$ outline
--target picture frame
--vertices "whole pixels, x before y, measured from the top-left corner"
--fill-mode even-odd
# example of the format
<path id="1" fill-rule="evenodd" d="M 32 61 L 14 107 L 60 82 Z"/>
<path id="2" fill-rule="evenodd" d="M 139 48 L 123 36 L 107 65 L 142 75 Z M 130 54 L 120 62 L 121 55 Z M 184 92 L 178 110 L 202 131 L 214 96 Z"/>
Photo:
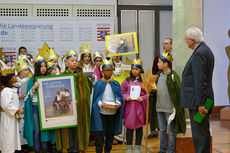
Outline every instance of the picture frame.
<path id="1" fill-rule="evenodd" d="M 109 52 L 108 56 L 110 57 L 114 56 L 118 56 L 132 54 L 138 54 L 138 47 L 137 36 L 136 32 L 132 32 L 130 33 L 125 33 L 121 34 L 109 35 L 105 37 L 106 43 L 106 48 Z"/>
<path id="2" fill-rule="evenodd" d="M 38 105 L 40 122 L 40 126 L 41 130 L 47 130 L 64 128 L 75 127 L 77 126 L 77 109 L 75 103 L 77 98 L 76 89 L 76 84 L 75 75 L 73 74 L 60 74 L 62 75 L 46 76 L 36 77 L 36 82 L 38 82 L 39 86 L 37 90 L 38 100 Z"/>

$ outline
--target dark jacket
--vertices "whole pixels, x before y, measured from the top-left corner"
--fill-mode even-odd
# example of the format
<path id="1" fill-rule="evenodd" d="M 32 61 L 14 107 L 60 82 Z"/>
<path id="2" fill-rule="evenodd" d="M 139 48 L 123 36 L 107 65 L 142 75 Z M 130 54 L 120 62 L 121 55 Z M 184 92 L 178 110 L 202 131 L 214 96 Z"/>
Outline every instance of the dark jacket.
<path id="1" fill-rule="evenodd" d="M 182 74 L 181 91 L 181 106 L 190 110 L 197 110 L 199 106 L 203 106 L 207 98 L 214 100 L 214 97 L 212 85 L 212 80 L 214 64 L 214 56 L 212 52 L 208 46 L 203 42 L 201 42 L 194 51 L 187 63 Z"/>

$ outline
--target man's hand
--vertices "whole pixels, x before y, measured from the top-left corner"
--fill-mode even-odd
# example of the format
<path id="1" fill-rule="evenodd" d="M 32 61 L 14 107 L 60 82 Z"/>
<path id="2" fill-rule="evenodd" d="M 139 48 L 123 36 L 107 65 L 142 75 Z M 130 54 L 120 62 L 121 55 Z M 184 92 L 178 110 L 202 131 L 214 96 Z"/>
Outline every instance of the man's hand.
<path id="1" fill-rule="evenodd" d="M 200 113 L 204 118 L 205 114 L 202 113 L 208 113 L 208 112 L 205 108 L 205 106 L 199 106 L 198 109 Z"/>

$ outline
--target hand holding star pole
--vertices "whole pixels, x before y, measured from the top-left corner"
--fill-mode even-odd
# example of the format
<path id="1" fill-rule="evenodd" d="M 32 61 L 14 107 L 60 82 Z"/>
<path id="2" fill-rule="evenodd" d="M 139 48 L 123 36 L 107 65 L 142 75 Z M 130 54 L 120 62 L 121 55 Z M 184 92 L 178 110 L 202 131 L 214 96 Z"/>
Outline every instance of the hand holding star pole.
<path id="1" fill-rule="evenodd" d="M 142 80 L 141 88 L 145 88 L 147 95 L 147 105 L 146 120 L 146 132 L 145 141 L 146 139 L 145 143 L 146 141 L 145 149 L 145 153 L 147 153 L 147 149 L 148 139 L 147 140 L 148 132 L 148 128 L 149 112 L 149 96 L 151 92 L 152 91 L 156 91 L 157 89 L 156 82 L 158 78 L 158 75 L 152 75 L 152 73 L 150 69 L 149 68 L 146 74 L 141 74 Z"/>

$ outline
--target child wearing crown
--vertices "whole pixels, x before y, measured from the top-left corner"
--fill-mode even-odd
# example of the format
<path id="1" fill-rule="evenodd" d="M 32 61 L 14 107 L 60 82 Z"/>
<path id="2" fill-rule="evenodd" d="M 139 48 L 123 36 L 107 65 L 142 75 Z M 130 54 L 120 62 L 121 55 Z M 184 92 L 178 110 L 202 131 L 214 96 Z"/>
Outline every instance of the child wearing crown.
<path id="1" fill-rule="evenodd" d="M 47 75 L 47 64 L 43 57 L 39 55 L 37 55 L 34 60 L 34 69 L 35 67 L 34 76 L 28 82 L 27 86 L 25 102 L 24 103 L 24 108 L 25 112 L 24 117 L 24 137 L 27 141 L 29 146 L 33 146 L 35 153 L 38 152 L 43 151 L 41 152 L 46 153 L 48 150 L 48 143 L 49 141 L 52 145 L 56 143 L 54 132 L 53 130 L 45 130 L 41 131 L 40 128 L 39 116 L 38 105 L 38 100 L 36 90 L 39 86 L 38 82 L 35 82 L 35 77 L 39 76 L 43 76 Z"/>
<path id="2" fill-rule="evenodd" d="M 89 140 L 90 124 L 90 96 L 89 96 L 91 93 L 92 83 L 88 78 L 83 72 L 83 70 L 79 67 L 78 66 L 78 55 L 76 51 L 70 50 L 72 51 L 68 51 L 65 58 L 66 58 L 65 62 L 66 62 L 67 69 L 62 73 L 64 74 L 75 73 L 76 78 L 77 98 L 77 117 L 78 124 L 77 122 L 77 127 L 69 128 L 67 129 L 69 138 L 68 140 L 69 142 L 69 147 L 68 152 L 78 152 L 79 149 L 81 152 L 85 152 L 85 151 L 88 147 Z M 66 142 L 65 137 L 61 137 L 65 139 L 60 142 Z M 61 148 L 64 144 L 60 144 L 62 145 Z M 58 134 L 61 135 L 61 133 Z M 60 146 L 57 147 L 60 148 Z M 57 139 L 57 134 L 56 137 Z"/>
<path id="3" fill-rule="evenodd" d="M 123 99 L 120 86 L 118 82 L 112 79 L 111 78 L 111 77 L 113 73 L 112 61 L 105 60 L 102 65 L 102 69 L 103 77 L 102 79 L 96 82 L 93 97 L 93 103 L 91 117 L 91 131 L 96 132 L 96 139 L 95 143 L 96 149 L 96 153 L 103 153 L 104 139 L 105 136 L 105 145 L 104 149 L 105 153 L 110 153 L 110 152 L 112 148 L 113 139 L 114 135 L 120 134 L 122 129 L 122 121 L 123 107 L 122 102 L 123 104 Z"/>
<path id="4" fill-rule="evenodd" d="M 170 152 L 169 153 L 175 152 L 175 145 L 176 133 L 185 133 L 186 127 L 184 112 L 184 110 L 180 105 L 180 81 L 179 77 L 175 71 L 171 70 L 171 67 L 173 59 L 171 54 L 169 53 L 163 52 L 161 56 L 159 57 L 158 62 L 158 67 L 160 71 L 156 74 L 160 76 L 159 77 L 157 83 L 156 104 L 156 109 L 159 127 L 160 129 L 160 153 Z M 168 150 L 166 149 L 167 135 L 167 128 L 168 130 L 169 137 L 168 146 Z"/>
<path id="5" fill-rule="evenodd" d="M 2 111 L 1 114 L 0 135 L 0 149 L 2 153 L 12 153 L 16 151 L 14 150 L 21 150 L 20 136 L 19 131 L 18 121 L 19 117 L 18 114 L 23 114 L 24 112 L 23 108 L 19 108 L 19 98 L 17 93 L 17 89 L 13 87 L 13 84 L 17 82 L 17 78 L 15 74 L 15 69 L 13 68 L 8 68 L 5 64 L 4 68 L 5 67 L 2 71 L 1 83 L 4 87 L 4 88 L 1 93 L 1 107 Z"/>
<path id="6" fill-rule="evenodd" d="M 140 146 L 142 141 L 143 133 L 143 127 L 145 123 L 146 110 L 147 100 L 147 95 L 145 89 L 140 87 L 140 86 L 142 82 L 141 73 L 144 73 L 142 66 L 142 62 L 138 58 L 137 60 L 135 59 L 131 67 L 130 76 L 122 83 L 121 88 L 124 100 L 124 105 L 123 109 L 124 115 L 124 126 L 127 127 L 126 135 L 127 147 L 126 153 L 140 153 Z M 134 129 L 136 131 L 135 148 L 133 152 L 133 135 Z"/>
<path id="7" fill-rule="evenodd" d="M 26 93 L 26 87 L 29 79 L 28 75 L 29 71 L 29 68 L 26 62 L 21 58 L 19 58 L 23 55 L 20 55 L 17 62 L 16 60 L 14 64 L 16 69 L 17 73 L 17 83 L 13 85 L 16 86 L 18 88 L 19 100 L 20 108 L 24 109 L 24 100 Z M 29 152 L 29 150 L 26 139 L 23 137 L 24 125 L 24 114 L 20 114 L 19 126 L 20 138 L 22 147 L 22 151 L 25 152 Z"/>
<path id="8" fill-rule="evenodd" d="M 98 80 L 102 79 L 103 75 L 102 74 L 101 68 L 101 64 L 103 60 L 103 56 L 102 53 L 96 52 L 93 56 L 94 61 L 95 65 L 93 69 L 94 70 L 94 74 L 97 76 L 97 80 Z"/>

